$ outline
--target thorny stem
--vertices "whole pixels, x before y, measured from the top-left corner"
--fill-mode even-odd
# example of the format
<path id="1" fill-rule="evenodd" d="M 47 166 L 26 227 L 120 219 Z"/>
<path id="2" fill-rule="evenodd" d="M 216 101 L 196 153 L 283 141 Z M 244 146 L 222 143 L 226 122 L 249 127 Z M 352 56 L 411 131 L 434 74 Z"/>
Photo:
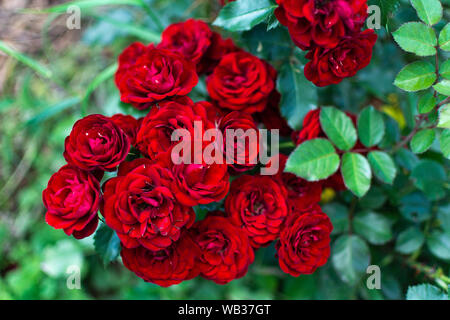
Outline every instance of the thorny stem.
<path id="1" fill-rule="evenodd" d="M 450 277 L 446 276 L 441 268 L 436 269 L 436 268 L 428 266 L 422 263 L 416 262 L 410 259 L 408 259 L 404 261 L 408 266 L 415 270 L 418 273 L 422 273 L 428 278 L 436 282 L 443 290 L 447 292 L 448 291 L 448 287 L 450 284 Z"/>

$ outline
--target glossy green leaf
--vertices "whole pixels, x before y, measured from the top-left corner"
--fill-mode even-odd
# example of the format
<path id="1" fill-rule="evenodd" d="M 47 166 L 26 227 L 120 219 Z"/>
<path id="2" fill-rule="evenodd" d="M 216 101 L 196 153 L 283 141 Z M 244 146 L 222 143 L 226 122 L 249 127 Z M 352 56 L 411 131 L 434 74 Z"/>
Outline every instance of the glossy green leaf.
<path id="1" fill-rule="evenodd" d="M 397 174 L 397 170 L 395 164 L 393 160 L 386 152 L 378 151 L 373 151 L 368 154 L 368 159 L 375 176 L 382 181 L 388 184 L 392 184 Z"/>
<path id="2" fill-rule="evenodd" d="M 379 245 L 384 244 L 391 240 L 393 236 L 391 228 L 391 223 L 389 219 L 380 214 L 372 212 L 360 212 L 355 215 L 353 221 L 353 225 L 355 232 L 365 239 L 370 243 L 375 245 Z"/>
<path id="3" fill-rule="evenodd" d="M 305 77 L 303 71 L 303 67 L 290 63 L 285 63 L 281 69 L 277 79 L 277 88 L 281 95 L 280 110 L 282 115 L 287 121 L 290 127 L 296 130 L 300 129 L 301 127 L 304 116 L 311 110 L 317 108 L 318 99 L 317 88 L 309 81 Z"/>
<path id="4" fill-rule="evenodd" d="M 94 235 L 94 241 L 95 249 L 102 259 L 104 266 L 108 264 L 118 257 L 120 250 L 120 240 L 117 235 L 116 232 L 103 223 Z"/>
<path id="5" fill-rule="evenodd" d="M 327 178 L 337 171 L 340 162 L 339 157 L 331 143 L 327 139 L 317 139 L 309 140 L 298 146 L 289 157 L 286 164 L 285 171 L 295 174 L 309 181 L 315 181 L 322 180 Z"/>
<path id="6" fill-rule="evenodd" d="M 439 0 L 411 0 L 412 5 L 416 10 L 418 15 L 421 20 L 429 25 L 433 25 L 438 23 L 442 18 L 443 14 L 443 10 L 442 5 Z"/>
<path id="7" fill-rule="evenodd" d="M 439 37 L 439 48 L 445 51 L 450 51 L 450 23 L 446 23 L 448 24 L 441 30 Z"/>
<path id="8" fill-rule="evenodd" d="M 369 106 L 363 110 L 360 114 L 358 118 L 358 133 L 360 141 L 366 146 L 369 147 L 376 145 L 380 143 L 385 133 L 385 127 L 382 115 L 372 106 Z"/>
<path id="9" fill-rule="evenodd" d="M 230 2 L 224 6 L 219 13 L 219 15 L 213 23 L 213 25 L 218 26 L 230 31 L 240 31 L 249 30 L 256 25 L 267 20 L 277 6 L 275 3 L 270 0 L 236 0 L 238 1 Z"/>
<path id="10" fill-rule="evenodd" d="M 450 159 L 450 130 L 448 129 L 446 129 L 442 131 L 439 138 L 440 146 L 442 152 L 444 156 L 448 159 Z"/>
<path id="11" fill-rule="evenodd" d="M 436 230 L 432 232 L 432 234 L 428 237 L 427 241 L 427 245 L 433 255 L 440 259 L 448 261 L 450 261 L 450 234 Z"/>
<path id="12" fill-rule="evenodd" d="M 351 119 L 343 112 L 333 107 L 322 107 L 320 113 L 320 121 L 321 127 L 328 137 L 339 149 L 344 150 L 349 150 L 354 147 L 356 142 L 357 138 L 356 130 Z"/>
<path id="13" fill-rule="evenodd" d="M 416 133 L 411 141 L 410 145 L 411 149 L 414 153 L 419 154 L 424 152 L 428 150 L 431 146 L 435 138 L 435 131 L 432 129 L 425 129 Z"/>
<path id="14" fill-rule="evenodd" d="M 411 174 L 411 178 L 412 178 L 415 186 L 427 195 L 430 200 L 437 200 L 442 199 L 445 195 L 444 184 L 447 180 L 446 172 L 442 165 L 437 162 L 432 160 L 425 159 L 420 161 L 418 165 L 414 168 Z"/>
<path id="15" fill-rule="evenodd" d="M 360 197 L 367 193 L 368 189 L 370 188 L 371 178 L 372 175 L 370 166 L 366 158 L 360 154 L 348 152 L 343 155 L 342 160 L 341 170 L 345 185 L 350 190 L 357 196 Z"/>
<path id="16" fill-rule="evenodd" d="M 404 67 L 399 73 L 395 79 L 394 84 L 401 89 L 407 91 L 412 92 L 426 89 L 432 86 L 436 80 L 436 76 L 435 69 L 431 63 L 424 61 L 418 61 Z"/>
<path id="17" fill-rule="evenodd" d="M 403 254 L 411 254 L 420 248 L 423 244 L 425 240 L 425 237 L 423 233 L 419 228 L 413 226 L 401 232 L 398 236 L 395 246 L 395 250 Z"/>
<path id="18" fill-rule="evenodd" d="M 446 96 L 450 96 L 450 80 L 443 80 L 433 86 L 434 89 L 439 93 Z"/>
<path id="19" fill-rule="evenodd" d="M 440 75 L 445 79 L 446 79 L 450 80 L 450 59 L 447 60 L 441 64 L 439 71 Z"/>
<path id="20" fill-rule="evenodd" d="M 404 217 L 408 220 L 416 223 L 421 222 L 428 220 L 431 216 L 431 204 L 429 200 L 425 197 L 423 193 L 419 192 L 414 192 L 405 196 L 400 199 L 400 211 L 403 217 Z"/>
<path id="21" fill-rule="evenodd" d="M 436 106 L 437 102 L 437 101 L 433 93 L 432 92 L 428 92 L 426 93 L 420 97 L 418 104 L 418 109 L 419 113 L 424 114 L 430 112 Z"/>
<path id="22" fill-rule="evenodd" d="M 448 299 L 447 295 L 438 288 L 437 287 L 430 284 L 419 284 L 421 285 L 411 286 L 409 287 L 407 293 L 406 299 L 409 300 L 448 300 Z"/>
<path id="23" fill-rule="evenodd" d="M 447 104 L 439 108 L 439 121 L 437 126 L 441 128 L 450 128 L 450 104 Z"/>
<path id="24" fill-rule="evenodd" d="M 437 40 L 436 35 L 434 31 L 431 27 L 419 22 L 410 22 L 402 25 L 397 31 L 393 32 L 394 39 L 402 49 L 408 52 L 414 53 L 419 56 L 430 56 L 436 54 L 436 50 Z"/>
<path id="25" fill-rule="evenodd" d="M 356 235 L 344 235 L 335 240 L 332 250 L 332 256 L 331 258 L 333 266 L 341 279 L 345 282 L 353 285 L 357 283 L 365 273 L 370 261 L 370 252 L 366 242 Z"/>

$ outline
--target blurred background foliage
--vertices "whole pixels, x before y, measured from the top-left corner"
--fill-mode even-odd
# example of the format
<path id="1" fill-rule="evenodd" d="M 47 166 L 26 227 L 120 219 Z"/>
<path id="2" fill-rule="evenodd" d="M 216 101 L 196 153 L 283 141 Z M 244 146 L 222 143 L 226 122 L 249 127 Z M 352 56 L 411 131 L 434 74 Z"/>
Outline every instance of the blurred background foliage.
<path id="1" fill-rule="evenodd" d="M 51 175 L 64 164 L 63 156 L 64 140 L 75 121 L 87 113 L 137 113 L 121 103 L 112 78 L 117 55 L 132 41 L 156 42 L 163 26 L 192 17 L 213 21 L 220 7 L 218 0 L 143 0 L 144 6 L 122 5 L 96 6 L 103 1 L 91 0 L 88 8 L 83 9 L 80 30 L 68 30 L 66 26 L 67 13 L 23 11 L 23 9 L 48 8 L 65 2 L 53 0 L 0 0 L 0 40 L 15 50 L 32 58 L 32 62 L 43 68 L 39 74 L 14 58 L 0 52 L 0 299 L 317 299 L 404 299 L 408 286 L 425 282 L 436 283 L 445 290 L 445 274 L 449 273 L 450 249 L 450 207 L 448 201 L 448 171 L 435 173 L 443 180 L 443 194 L 433 198 L 413 186 L 414 177 L 409 174 L 419 161 L 418 157 L 407 151 L 400 153 L 396 160 L 401 172 L 392 187 L 377 183 L 363 199 L 357 200 L 348 192 L 336 194 L 328 189 L 324 195 L 324 212 L 330 215 L 334 225 L 333 237 L 350 232 L 358 234 L 370 243 L 369 263 L 381 266 L 382 290 L 368 290 L 366 284 L 367 274 L 357 265 L 352 265 L 359 273 L 351 276 L 333 266 L 332 260 L 313 275 L 294 278 L 283 273 L 278 267 L 273 246 L 257 252 L 256 260 L 245 277 L 223 286 L 199 278 L 166 289 L 146 283 L 123 267 L 119 258 L 105 267 L 95 251 L 92 237 L 79 241 L 45 224 L 41 193 Z M 400 1 L 400 7 L 391 16 L 387 27 L 377 30 L 379 37 L 370 66 L 338 85 L 318 90 L 319 105 L 333 105 L 345 110 L 355 112 L 370 104 L 386 113 L 388 136 L 395 139 L 414 125 L 417 96 L 403 92 L 392 85 L 398 70 L 416 58 L 401 51 L 389 34 L 403 22 L 417 20 L 416 14 L 408 1 Z M 266 26 L 262 25 L 242 34 L 235 34 L 235 41 L 253 53 L 268 60 L 277 68 L 288 59 L 292 47 L 286 28 L 279 27 L 266 33 Z M 82 266 L 81 290 L 69 290 L 66 285 L 66 271 L 69 265 Z M 448 170 L 448 161 L 443 159 L 436 144 L 421 158 L 434 160 Z M 194 98 L 202 99 L 205 91 L 201 84 Z M 335 265 L 340 265 L 339 255 L 334 255 Z M 450 11 L 446 8 L 444 21 L 448 21 Z M 427 176 L 429 172 L 416 172 L 416 176 Z M 367 221 L 372 221 L 376 228 L 368 228 Z"/>

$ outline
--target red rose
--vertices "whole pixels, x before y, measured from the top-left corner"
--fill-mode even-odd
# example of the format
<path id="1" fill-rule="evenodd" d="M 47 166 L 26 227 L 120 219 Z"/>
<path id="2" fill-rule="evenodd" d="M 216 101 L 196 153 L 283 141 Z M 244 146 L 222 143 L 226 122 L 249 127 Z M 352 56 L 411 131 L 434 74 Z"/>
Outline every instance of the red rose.
<path id="1" fill-rule="evenodd" d="M 264 111 L 259 113 L 253 114 L 258 121 L 263 123 L 265 127 L 269 130 L 278 129 L 281 136 L 289 136 L 292 134 L 292 130 L 289 126 L 285 118 L 282 117 L 280 110 L 280 103 L 281 97 L 280 93 L 276 90 L 274 90 L 269 97 L 268 105 Z"/>
<path id="2" fill-rule="evenodd" d="M 276 0 L 279 7 L 275 10 L 275 14 L 280 23 L 287 27 L 294 43 L 302 49 L 305 50 L 309 49 L 315 45 L 324 48 L 333 48 L 337 46 L 341 38 L 352 33 L 359 32 L 367 16 L 367 0 Z"/>
<path id="3" fill-rule="evenodd" d="M 128 137 L 130 141 L 131 145 L 135 145 L 136 140 L 136 136 L 140 126 L 140 122 L 130 115 L 116 114 L 109 118 L 120 128 L 125 132 Z"/>
<path id="4" fill-rule="evenodd" d="M 43 192 L 43 201 L 47 211 L 45 219 L 48 224 L 56 229 L 63 229 L 67 235 L 73 235 L 76 239 L 81 239 L 90 235 L 96 230 L 98 222 L 98 217 L 97 213 L 100 201 L 100 187 L 99 182 L 94 175 L 71 165 L 65 165 L 49 179 L 47 188 Z"/>
<path id="5" fill-rule="evenodd" d="M 122 246 L 121 255 L 124 266 L 133 272 L 138 276 L 147 282 L 151 282 L 164 287 L 168 287 L 172 285 L 178 284 L 185 280 L 189 280 L 197 276 L 199 272 L 196 263 L 196 258 L 198 250 L 196 245 L 187 234 L 183 234 L 179 241 L 173 243 L 173 245 L 160 251 L 151 251 L 141 246 L 130 249 Z"/>
<path id="6" fill-rule="evenodd" d="M 283 154 L 279 154 L 279 170 L 276 176 L 283 184 L 287 190 L 288 194 L 288 199 L 287 201 L 291 211 L 305 210 L 316 204 L 321 200 L 322 188 L 322 182 L 310 182 L 295 175 L 284 171 L 284 170 L 288 157 Z M 270 163 L 266 166 L 270 167 Z"/>
<path id="7" fill-rule="evenodd" d="M 218 107 L 250 113 L 263 111 L 267 104 L 269 96 L 275 86 L 274 81 L 276 77 L 276 71 L 268 64 L 256 57 L 248 53 L 242 52 L 231 53 L 223 57 L 219 64 L 214 70 L 207 80 L 207 88 L 211 97 L 216 103 Z"/>
<path id="8" fill-rule="evenodd" d="M 370 62 L 372 55 L 372 49 L 378 37 L 373 30 L 367 30 L 357 35 L 344 37 L 334 49 L 326 49 L 317 47 L 309 52 L 305 57 L 312 60 L 306 64 L 304 72 L 307 79 L 311 81 L 316 85 L 320 87 L 339 83 L 345 78 L 352 77 L 360 70 L 366 67 Z"/>
<path id="9" fill-rule="evenodd" d="M 223 39 L 221 35 L 217 32 L 213 32 L 211 39 L 211 44 L 208 49 L 203 56 L 201 60 L 197 66 L 197 72 L 202 73 L 208 74 L 212 73 L 215 68 L 219 63 L 224 56 L 230 53 L 235 52 L 241 51 L 241 49 L 237 47 L 231 39 Z"/>
<path id="10" fill-rule="evenodd" d="M 249 170 L 255 166 L 258 160 L 259 146 L 259 137 L 258 130 L 250 114 L 237 111 L 233 111 L 220 118 L 218 122 L 219 128 L 223 135 L 223 153 L 227 152 L 230 153 L 231 159 L 228 159 L 227 164 L 232 168 L 232 172 L 236 173 Z M 235 134 L 234 136 L 230 135 L 230 137 L 238 137 L 230 141 L 227 140 L 227 132 L 231 135 L 231 130 L 234 130 Z M 247 129 L 249 134 L 249 138 L 245 138 Z M 250 140 L 250 136 L 254 136 L 254 141 Z M 230 149 L 233 152 L 232 157 Z M 233 163 L 231 166 L 231 160 Z"/>
<path id="11" fill-rule="evenodd" d="M 159 157 L 159 162 L 163 167 L 170 168 L 173 178 L 171 188 L 177 200 L 184 205 L 189 206 L 195 206 L 199 204 L 207 204 L 219 201 L 225 197 L 228 192 L 230 187 L 228 169 L 226 163 L 220 164 L 214 163 L 209 165 L 207 164 L 173 164 L 169 156 Z"/>
<path id="12" fill-rule="evenodd" d="M 320 137 L 325 137 L 325 135 L 321 128 L 320 123 L 320 109 L 316 109 L 308 112 L 304 118 L 303 122 L 302 129 L 298 131 L 296 131 L 292 134 L 292 138 L 295 144 L 299 145 L 308 140 L 313 139 Z"/>
<path id="13" fill-rule="evenodd" d="M 225 284 L 232 280 L 242 277 L 246 274 L 249 266 L 254 261 L 254 253 L 246 233 L 239 228 L 230 223 L 228 219 L 220 216 L 214 215 L 210 216 L 208 215 L 205 219 L 196 223 L 192 229 L 193 239 L 199 247 L 200 251 L 198 258 L 199 269 L 202 276 L 219 284 Z"/>
<path id="14" fill-rule="evenodd" d="M 127 157 L 130 147 L 130 141 L 126 134 L 111 120 L 99 114 L 94 114 L 77 121 L 74 126 L 70 134 L 65 141 L 65 147 L 64 156 L 67 162 L 84 170 L 97 170 L 114 171 L 117 166 Z"/>
<path id="15" fill-rule="evenodd" d="M 311 274 L 319 267 L 324 265 L 327 261 L 330 254 L 330 234 L 333 228 L 329 219 L 321 210 L 319 205 L 305 212 L 295 212 L 288 217 L 280 235 L 280 239 L 276 246 L 280 266 L 283 271 L 293 276 L 298 276 L 302 274 Z"/>
<path id="16" fill-rule="evenodd" d="M 226 198 L 225 205 L 226 213 L 234 224 L 244 229 L 250 239 L 251 245 L 255 248 L 266 246 L 272 241 L 278 238 L 281 227 L 289 211 L 286 201 L 287 197 L 287 192 L 284 186 L 280 184 L 277 179 L 267 176 L 254 176 L 244 175 L 232 181 L 230 194 Z"/>
<path id="17" fill-rule="evenodd" d="M 178 144 L 178 141 L 172 141 L 171 137 L 174 130 L 181 129 L 187 130 L 190 134 L 191 141 L 194 142 L 195 132 L 194 121 L 200 121 L 201 136 L 207 129 L 214 129 L 215 125 L 209 118 L 214 111 L 212 105 L 204 102 L 194 104 L 190 98 L 186 97 L 180 97 L 173 101 L 166 101 L 159 103 L 157 107 L 152 108 L 143 121 L 137 135 L 136 144 L 141 153 L 147 156 L 152 160 L 162 153 L 170 153 L 173 146 Z"/>
<path id="18" fill-rule="evenodd" d="M 170 97 L 187 95 L 197 83 L 198 79 L 194 64 L 191 61 L 185 60 L 181 54 L 164 49 L 158 49 L 151 45 L 145 47 L 141 44 L 134 43 L 123 52 L 119 57 L 119 66 L 115 76 L 115 82 L 121 94 L 121 101 L 131 104 L 138 109 L 146 109 L 155 103 Z"/>
<path id="19" fill-rule="evenodd" d="M 162 39 L 157 48 L 167 49 L 178 52 L 185 57 L 186 60 L 191 61 L 195 64 L 198 64 L 210 46 L 213 33 L 205 22 L 199 20 L 189 19 L 183 22 L 172 24 L 163 31 L 162 35 Z"/>
<path id="20" fill-rule="evenodd" d="M 121 175 L 107 181 L 104 186 L 104 200 L 101 207 L 101 211 L 107 225 L 116 231 L 125 248 L 134 248 L 141 245 L 150 250 L 156 251 L 166 248 L 179 239 L 183 228 L 189 228 L 195 220 L 195 214 L 193 209 L 179 204 L 169 186 L 170 180 L 173 178 L 168 170 L 146 160 L 139 159 L 124 164 L 125 168 L 120 170 Z"/>

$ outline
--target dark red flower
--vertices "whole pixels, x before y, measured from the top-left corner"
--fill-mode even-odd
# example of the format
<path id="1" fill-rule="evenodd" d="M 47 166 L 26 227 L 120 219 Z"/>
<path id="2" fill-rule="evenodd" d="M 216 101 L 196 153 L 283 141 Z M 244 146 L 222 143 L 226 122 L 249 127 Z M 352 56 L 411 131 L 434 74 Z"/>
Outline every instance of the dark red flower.
<path id="1" fill-rule="evenodd" d="M 155 48 L 152 44 L 147 47 L 138 43 L 134 43 L 127 48 L 119 57 L 119 66 L 115 76 L 115 82 L 121 94 L 121 101 L 128 103 L 139 109 L 147 109 L 155 103 L 171 97 L 187 95 L 197 83 L 198 79 L 194 63 L 185 59 L 181 54 L 168 50 Z"/>
<path id="2" fill-rule="evenodd" d="M 268 64 L 256 57 L 246 52 L 242 52 L 231 53 L 224 56 L 207 80 L 207 88 L 211 97 L 216 103 L 218 107 L 250 113 L 263 111 L 267 105 L 269 96 L 274 88 L 274 81 L 276 77 L 276 71 Z"/>
<path id="3" fill-rule="evenodd" d="M 311 274 L 319 267 L 324 265 L 327 261 L 330 254 L 330 234 L 333 228 L 329 219 L 321 210 L 318 205 L 304 212 L 295 212 L 288 217 L 280 235 L 280 239 L 276 246 L 280 266 L 283 271 L 293 276 L 298 276 L 302 274 Z"/>
<path id="4" fill-rule="evenodd" d="M 372 50 L 378 36 L 370 29 L 359 34 L 351 36 L 344 37 L 334 49 L 326 49 L 317 47 L 310 51 L 305 57 L 312 60 L 306 64 L 304 71 L 305 77 L 319 87 L 340 83 L 344 78 L 353 77 L 360 70 L 366 67 L 370 62 L 372 55 Z"/>
<path id="5" fill-rule="evenodd" d="M 193 239 L 200 249 L 200 253 L 198 256 L 198 265 L 202 276 L 219 284 L 225 284 L 232 280 L 242 277 L 246 274 L 249 266 L 254 261 L 254 253 L 246 233 L 239 228 L 230 223 L 228 219 L 217 215 L 208 215 L 205 219 L 196 223 L 192 229 Z"/>
<path id="6" fill-rule="evenodd" d="M 188 234 L 183 234 L 179 241 L 173 243 L 171 246 L 159 251 L 151 251 L 141 246 L 130 249 L 122 246 L 121 255 L 124 266 L 133 272 L 138 276 L 147 282 L 151 282 L 164 287 L 168 287 L 196 277 L 199 273 L 196 263 L 196 259 L 198 250 L 196 245 L 191 239 Z"/>
<path id="7" fill-rule="evenodd" d="M 288 192 L 288 199 L 287 201 L 291 212 L 302 210 L 303 211 L 317 204 L 321 200 L 322 188 L 322 182 L 310 182 L 295 175 L 284 171 L 284 170 L 288 157 L 283 154 L 279 154 L 279 170 L 276 176 L 284 185 Z M 270 162 L 269 164 L 266 166 L 270 166 Z"/>
<path id="8" fill-rule="evenodd" d="M 211 39 L 211 44 L 208 49 L 203 56 L 201 60 L 197 66 L 198 73 L 211 74 L 215 68 L 219 63 L 224 56 L 230 53 L 235 52 L 241 51 L 241 49 L 237 47 L 231 39 L 223 39 L 221 35 L 217 32 L 213 32 Z"/>
<path id="9" fill-rule="evenodd" d="M 342 37 L 360 31 L 367 16 L 367 0 L 275 0 L 279 6 L 274 12 L 279 22 L 287 27 L 294 43 L 302 49 L 305 50 L 315 46 L 325 48 L 333 48 L 337 46 Z"/>
<path id="10" fill-rule="evenodd" d="M 56 229 L 63 229 L 67 235 L 73 235 L 76 239 L 81 239 L 90 235 L 96 230 L 98 223 L 98 217 L 97 213 L 100 202 L 100 187 L 98 179 L 92 174 L 70 165 L 65 165 L 50 178 L 47 188 L 43 192 L 43 201 L 47 211 L 45 219 L 48 224 Z"/>
<path id="11" fill-rule="evenodd" d="M 172 141 L 172 134 L 175 130 L 180 129 L 187 130 L 190 135 L 191 141 L 194 142 L 195 134 L 195 120 L 199 126 L 200 140 L 203 134 L 206 130 L 215 128 L 214 122 L 210 120 L 211 115 L 214 111 L 212 105 L 205 103 L 193 103 L 191 99 L 187 97 L 181 97 L 171 101 L 165 101 L 160 103 L 152 109 L 144 119 L 137 135 L 136 144 L 141 153 L 147 156 L 151 159 L 155 159 L 160 153 L 170 153 L 173 146 L 179 143 L 178 141 Z"/>
<path id="12" fill-rule="evenodd" d="M 265 127 L 269 130 L 278 129 L 281 136 L 289 136 L 292 134 L 292 130 L 284 117 L 282 117 L 280 110 L 280 103 L 281 97 L 280 93 L 276 90 L 274 90 L 269 97 L 268 104 L 266 108 L 263 112 L 255 113 L 254 116 L 256 120 L 263 123 Z"/>
<path id="13" fill-rule="evenodd" d="M 195 214 L 192 208 L 179 204 L 169 186 L 172 177 L 169 170 L 153 163 L 149 160 L 138 159 L 124 164 L 125 168 L 120 170 L 121 175 L 107 181 L 104 186 L 104 200 L 101 207 L 101 211 L 107 225 L 116 231 L 125 248 L 134 248 L 141 246 L 154 251 L 166 248 L 179 239 L 183 229 L 191 226 L 195 219 Z"/>
<path id="14" fill-rule="evenodd" d="M 249 237 L 251 244 L 254 248 L 258 248 L 262 246 L 266 246 L 272 241 L 278 238 L 281 227 L 289 211 L 287 203 L 287 191 L 283 185 L 275 178 L 268 176 L 256 176 L 244 175 L 232 181 L 230 192 L 225 201 L 225 209 L 233 224 L 243 228 Z"/>
<path id="15" fill-rule="evenodd" d="M 132 145 L 135 145 L 137 132 L 139 131 L 140 123 L 140 122 L 130 115 L 116 114 L 109 118 L 126 133 Z"/>
<path id="16" fill-rule="evenodd" d="M 128 136 L 111 120 L 99 114 L 94 114 L 77 121 L 74 126 L 70 134 L 65 141 L 65 146 L 64 157 L 68 163 L 87 171 L 98 170 L 113 171 L 127 157 L 130 147 L 130 142 Z"/>
<path id="17" fill-rule="evenodd" d="M 227 163 L 231 168 L 233 173 L 237 173 L 249 170 L 255 166 L 258 160 L 259 146 L 259 137 L 258 130 L 251 115 L 237 111 L 232 111 L 219 119 L 218 124 L 220 130 L 223 136 L 223 154 L 227 153 Z"/>
<path id="18" fill-rule="evenodd" d="M 293 140 L 296 145 L 299 145 L 308 140 L 313 139 L 320 137 L 325 137 L 325 133 L 322 130 L 320 124 L 320 109 L 316 109 L 308 112 L 305 116 L 303 122 L 302 129 L 297 131 L 293 132 L 292 137 Z"/>

